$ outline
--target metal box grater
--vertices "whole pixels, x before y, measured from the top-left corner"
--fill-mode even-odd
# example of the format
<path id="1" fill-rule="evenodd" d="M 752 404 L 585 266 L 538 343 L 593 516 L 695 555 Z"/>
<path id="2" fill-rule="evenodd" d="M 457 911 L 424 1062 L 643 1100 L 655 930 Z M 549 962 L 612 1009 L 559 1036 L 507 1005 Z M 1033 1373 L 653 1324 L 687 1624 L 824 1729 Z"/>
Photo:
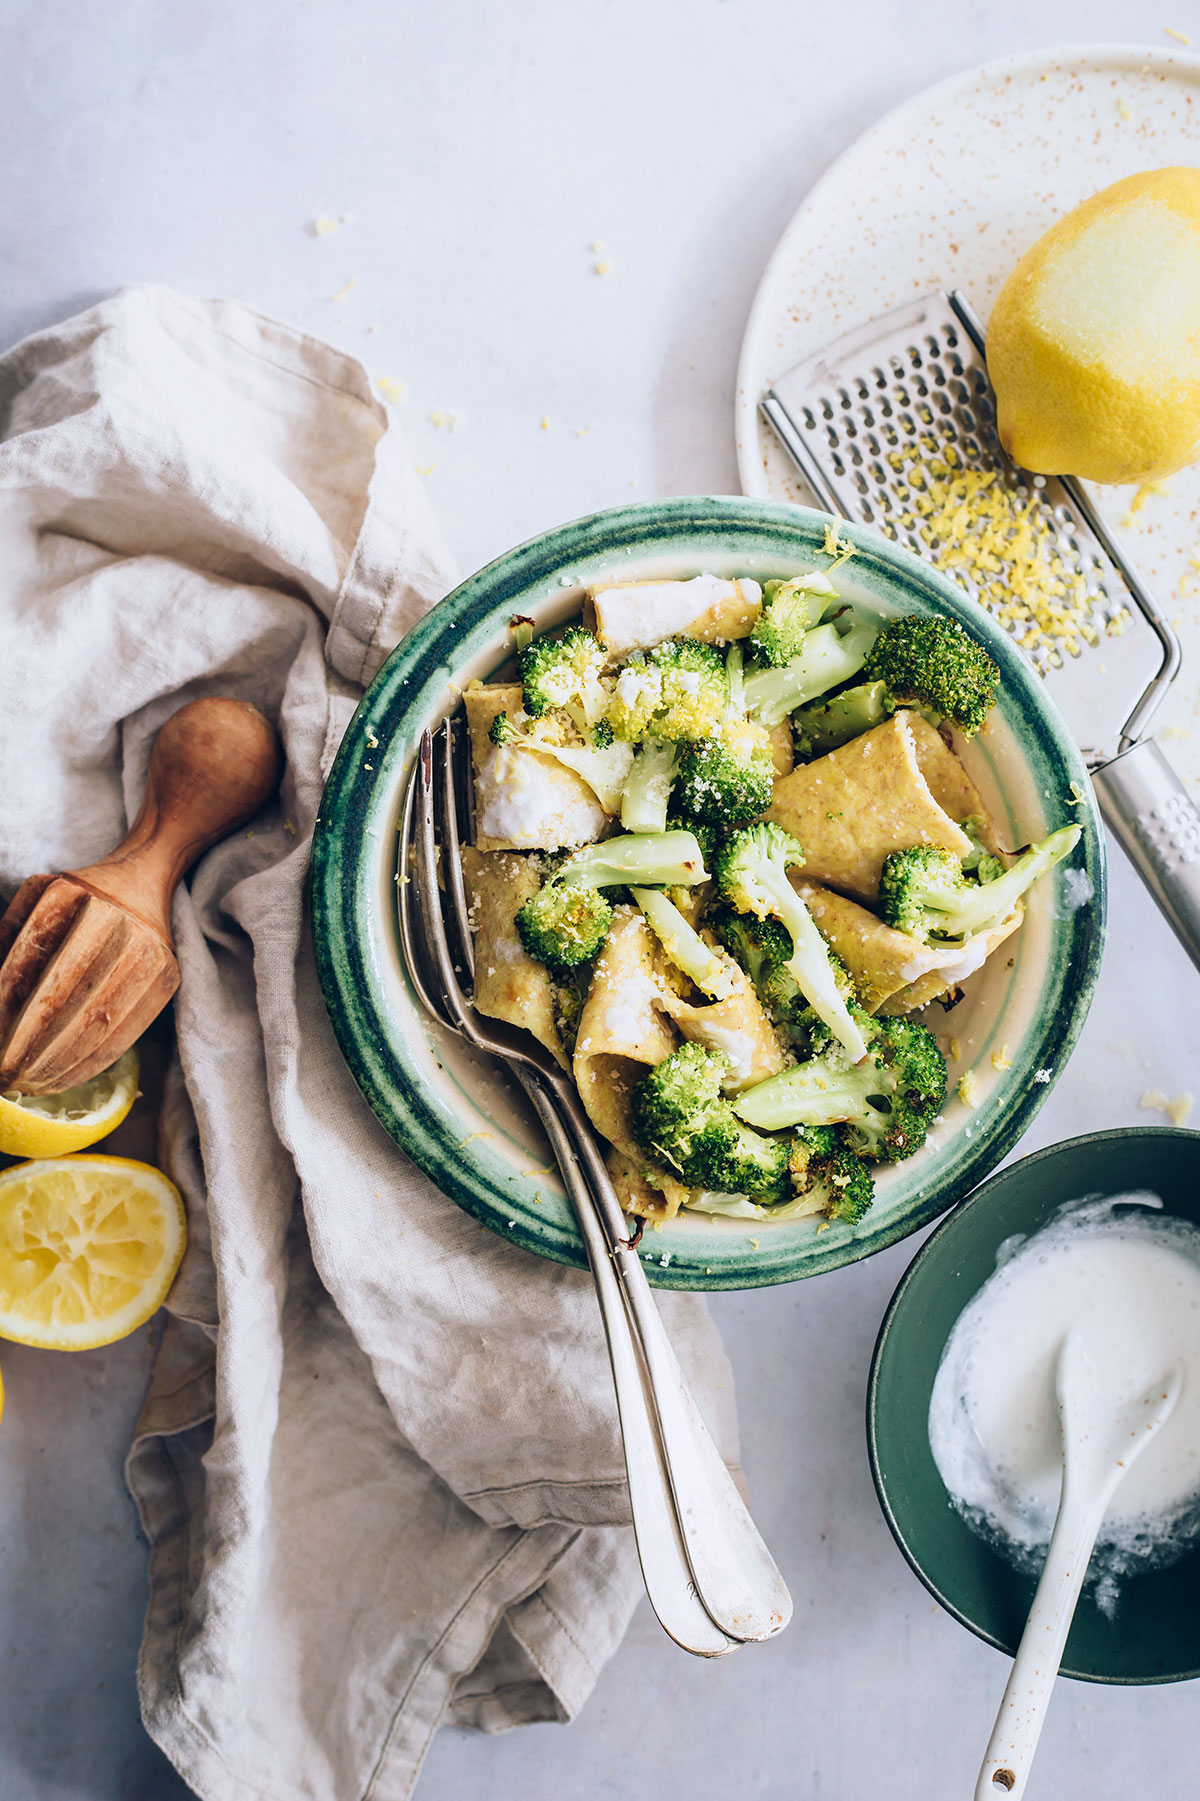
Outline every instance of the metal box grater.
<path id="1" fill-rule="evenodd" d="M 822 507 L 876 529 L 941 567 L 1010 633 L 1043 675 L 1091 770 L 1102 811 L 1194 960 L 1200 966 L 1200 817 L 1174 771 L 1145 732 L 1181 661 L 1176 636 L 1089 497 L 1073 478 L 1032 475 L 1012 463 L 999 444 L 981 327 L 962 294 L 938 292 L 884 314 L 824 347 L 776 381 L 760 403 L 762 412 Z M 921 511 L 926 471 L 938 463 L 990 473 L 1007 488 L 1046 559 L 1054 559 L 1072 607 L 1050 636 L 1022 645 L 1023 628 L 1005 584 L 1004 557 L 986 589 L 958 562 L 953 536 Z M 965 512 L 955 525 L 970 529 Z"/>

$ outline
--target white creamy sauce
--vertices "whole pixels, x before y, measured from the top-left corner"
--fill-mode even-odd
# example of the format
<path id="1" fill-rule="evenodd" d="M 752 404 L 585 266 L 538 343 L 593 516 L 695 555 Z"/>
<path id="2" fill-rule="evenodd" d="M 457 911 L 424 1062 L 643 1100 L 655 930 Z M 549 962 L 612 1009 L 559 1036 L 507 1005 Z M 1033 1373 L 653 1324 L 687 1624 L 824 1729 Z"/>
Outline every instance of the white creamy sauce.
<path id="1" fill-rule="evenodd" d="M 476 775 L 477 832 L 482 836 L 521 849 L 552 849 L 582 845 L 598 838 L 607 821 L 607 814 L 581 779 L 535 752 L 515 747 L 498 747 L 487 756 Z"/>
<path id="2" fill-rule="evenodd" d="M 651 978 L 634 975 L 622 983 L 619 995 L 606 1006 L 603 1018 L 602 1029 L 611 1045 L 633 1046 L 639 1044 L 653 1030 L 657 1020 L 656 1007 L 659 991 Z"/>
<path id="3" fill-rule="evenodd" d="M 957 1508 L 970 1524 L 1020 1567 L 1037 1569 L 1054 1524 L 1061 1487 L 1061 1439 L 1055 1384 L 1058 1355 L 1070 1327 L 1086 1313 L 1102 1313 L 1106 1326 L 1100 1381 L 1118 1405 L 1134 1399 L 1178 1360 L 1184 1367 L 1184 1385 L 1175 1411 L 1120 1484 L 1108 1511 L 1089 1573 L 1101 1605 L 1115 1606 L 1117 1580 L 1139 1569 L 1169 1564 L 1189 1549 L 1200 1531 L 1200 1230 L 1163 1213 L 1157 1196 L 1139 1193 L 1071 1203 L 1037 1234 L 1001 1245 L 997 1271 L 962 1312 L 947 1342 L 930 1397 L 929 1436 L 934 1459 Z"/>
<path id="4" fill-rule="evenodd" d="M 685 581 L 652 582 L 593 589 L 592 597 L 596 608 L 599 634 L 606 647 L 615 657 L 623 657 L 633 649 L 650 647 L 675 634 L 682 633 L 709 610 L 740 595 L 752 604 L 762 598 L 759 583 L 746 579 L 734 581 L 703 574 Z"/>
<path id="5" fill-rule="evenodd" d="M 939 976 L 952 984 L 960 984 L 982 967 L 989 953 L 990 941 L 987 933 L 981 932 L 971 939 L 962 947 L 934 964 Z"/>

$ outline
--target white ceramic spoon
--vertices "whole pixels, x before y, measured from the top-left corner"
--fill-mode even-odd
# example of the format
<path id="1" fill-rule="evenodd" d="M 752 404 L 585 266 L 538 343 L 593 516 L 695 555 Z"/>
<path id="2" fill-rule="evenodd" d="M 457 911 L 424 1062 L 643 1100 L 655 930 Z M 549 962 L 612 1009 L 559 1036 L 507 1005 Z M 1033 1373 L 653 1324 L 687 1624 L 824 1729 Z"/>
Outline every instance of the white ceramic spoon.
<path id="1" fill-rule="evenodd" d="M 1097 1347 L 1103 1343 L 1104 1318 L 1091 1314 L 1069 1332 L 1059 1356 L 1056 1382 L 1062 1430 L 1064 1467 L 1061 1500 L 1044 1567 L 976 1785 L 974 1801 L 1019 1801 L 1023 1797 L 1058 1669 L 1094 1545 L 1113 1494 L 1127 1472 L 1171 1414 L 1181 1389 L 1183 1373 L 1178 1363 L 1133 1401 L 1118 1403 L 1098 1380 L 1095 1366 L 1104 1360 L 1088 1356 L 1089 1338 Z"/>

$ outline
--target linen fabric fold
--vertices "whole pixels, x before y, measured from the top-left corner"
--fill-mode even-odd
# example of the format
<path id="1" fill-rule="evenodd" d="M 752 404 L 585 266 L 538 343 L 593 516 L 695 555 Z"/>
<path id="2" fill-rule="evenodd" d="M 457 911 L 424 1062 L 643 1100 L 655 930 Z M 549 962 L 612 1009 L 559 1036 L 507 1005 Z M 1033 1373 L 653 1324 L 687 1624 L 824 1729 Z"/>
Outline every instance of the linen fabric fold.
<path id="1" fill-rule="evenodd" d="M 392 1145 L 353 1085 L 334 1042 L 318 989 L 304 896 L 311 831 L 328 767 L 361 691 L 395 643 L 454 580 L 422 487 L 358 362 L 248 308 L 138 285 L 26 341 L 0 361 L 0 750 L 11 804 L 0 819 L 0 884 L 93 860 L 118 841 L 140 800 L 153 733 L 185 700 L 216 692 L 252 701 L 278 724 L 288 760 L 279 802 L 204 858 L 176 898 L 178 1046 L 161 1113 L 161 1159 L 187 1199 L 190 1236 L 127 1471 L 150 1546 L 150 1591 L 138 1682 L 146 1728 L 204 1801 L 402 1801 L 442 1720 L 492 1729 L 575 1714 L 620 1640 L 640 1592 L 611 1384 L 596 1303 L 587 1277 L 512 1249 L 456 1208 Z M 701 1301 L 670 1294 L 660 1300 L 668 1328 L 727 1459 L 737 1457 L 729 1367 Z"/>

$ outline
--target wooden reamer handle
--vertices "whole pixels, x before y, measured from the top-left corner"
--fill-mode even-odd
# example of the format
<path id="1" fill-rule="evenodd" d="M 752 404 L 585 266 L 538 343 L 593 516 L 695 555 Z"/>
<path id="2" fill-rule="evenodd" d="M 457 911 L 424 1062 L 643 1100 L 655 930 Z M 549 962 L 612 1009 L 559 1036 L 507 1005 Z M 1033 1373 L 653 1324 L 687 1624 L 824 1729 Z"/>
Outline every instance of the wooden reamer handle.
<path id="1" fill-rule="evenodd" d="M 173 893 L 182 876 L 206 849 L 257 813 L 276 791 L 283 771 L 282 747 L 272 725 L 250 704 L 230 698 L 209 697 L 186 704 L 160 728 L 151 751 L 145 797 L 133 825 L 119 847 L 97 863 L 68 873 L 86 889 L 114 902 L 144 922 L 171 945 L 170 911 Z"/>

